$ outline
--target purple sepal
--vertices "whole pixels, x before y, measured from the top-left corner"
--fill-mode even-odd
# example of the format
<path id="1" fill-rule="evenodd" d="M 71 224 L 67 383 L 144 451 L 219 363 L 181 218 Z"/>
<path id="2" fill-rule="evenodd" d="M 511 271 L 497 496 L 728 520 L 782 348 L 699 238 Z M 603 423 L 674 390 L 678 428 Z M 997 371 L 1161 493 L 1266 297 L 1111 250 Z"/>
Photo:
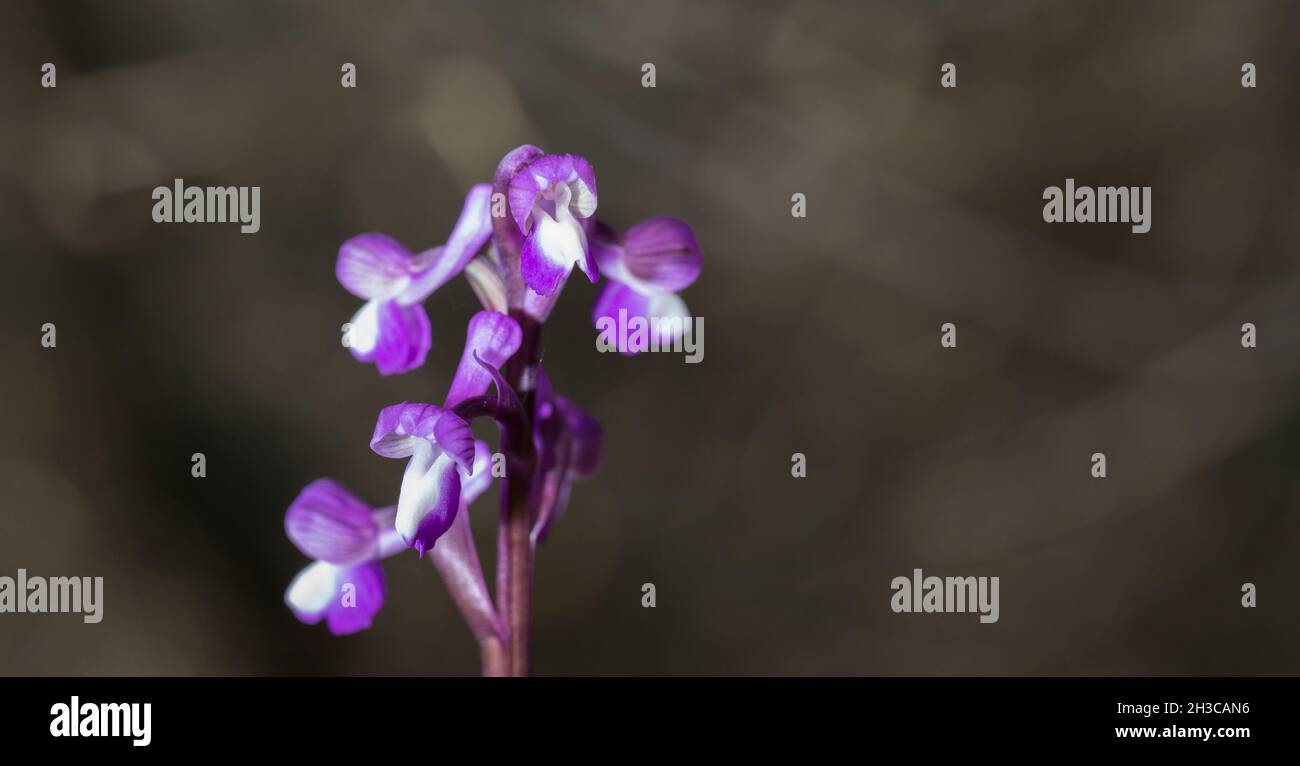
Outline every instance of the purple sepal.
<path id="1" fill-rule="evenodd" d="M 383 457 L 400 458 L 412 456 L 420 441 L 425 441 L 433 435 L 435 424 L 446 410 L 435 405 L 421 403 L 404 402 L 383 408 L 378 416 L 370 445 L 372 450 Z"/>
<path id="2" fill-rule="evenodd" d="M 445 411 L 441 417 L 435 422 L 433 434 L 438 447 L 445 453 L 452 457 L 460 468 L 472 475 L 474 469 L 475 441 L 471 427 L 466 421 L 449 411 Z"/>
<path id="3" fill-rule="evenodd" d="M 418 272 L 399 297 L 400 303 L 409 304 L 421 302 L 437 289 L 461 272 L 489 239 L 492 229 L 490 210 L 492 187 L 487 184 L 479 184 L 472 187 L 466 196 L 463 208 L 455 227 L 444 245 L 422 253 L 414 258 L 414 267 Z"/>
<path id="4" fill-rule="evenodd" d="M 411 280 L 412 252 L 394 238 L 380 233 L 366 233 L 349 239 L 341 246 L 336 264 L 336 276 L 341 285 L 355 296 L 366 300 L 391 298 L 402 292 Z"/>
<path id="5" fill-rule="evenodd" d="M 471 318 L 467 332 L 466 344 L 444 404 L 449 408 L 469 398 L 485 394 L 493 377 L 474 358 L 475 353 L 488 364 L 499 368 L 517 351 L 522 341 L 522 330 L 514 319 L 500 312 L 480 311 Z"/>
<path id="6" fill-rule="evenodd" d="M 487 372 L 493 382 L 497 393 L 498 411 L 497 415 L 498 419 L 508 418 L 512 413 L 522 416 L 523 412 L 523 407 L 517 393 L 500 372 L 498 368 L 492 366 L 475 353 L 474 358 L 483 370 Z"/>
<path id="7" fill-rule="evenodd" d="M 379 532 L 372 509 L 335 481 L 323 478 L 308 484 L 289 506 L 285 516 L 286 535 L 303 553 L 312 558 L 342 565 L 370 560 L 376 557 Z"/>
<path id="8" fill-rule="evenodd" d="M 510 151 L 500 160 L 494 179 L 494 188 L 506 194 L 512 217 L 516 224 L 516 228 L 522 234 L 523 221 L 531 209 L 532 201 L 536 193 L 535 184 L 531 196 L 526 183 L 520 183 L 517 192 L 513 187 L 514 180 L 521 170 L 538 158 L 544 155 L 544 151 L 535 146 L 524 144 Z M 523 208 L 523 217 L 514 216 L 514 210 L 518 206 Z M 519 201 L 512 199 L 517 196 Z"/>
<path id="9" fill-rule="evenodd" d="M 592 250 L 601 273 L 609 278 L 626 283 L 642 292 L 677 292 L 687 287 L 697 279 L 702 269 L 702 256 L 693 231 L 689 225 L 680 219 L 669 217 L 656 217 L 644 221 L 632 227 L 620 236 L 606 225 L 599 225 L 592 239 Z"/>

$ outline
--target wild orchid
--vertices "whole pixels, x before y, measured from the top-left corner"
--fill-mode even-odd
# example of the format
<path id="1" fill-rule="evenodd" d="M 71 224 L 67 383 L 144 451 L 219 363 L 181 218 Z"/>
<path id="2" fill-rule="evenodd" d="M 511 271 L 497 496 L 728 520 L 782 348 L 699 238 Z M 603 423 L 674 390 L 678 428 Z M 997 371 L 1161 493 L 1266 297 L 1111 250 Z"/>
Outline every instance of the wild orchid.
<path id="1" fill-rule="evenodd" d="M 690 226 L 675 218 L 652 218 L 621 233 L 595 218 L 598 200 L 595 173 L 589 160 L 572 154 L 549 154 L 527 144 L 510 151 L 499 163 L 492 184 L 473 185 L 447 243 L 416 254 L 386 234 L 368 233 L 349 239 L 340 249 L 335 275 L 344 288 L 366 302 L 346 327 L 346 343 L 357 360 L 374 364 L 382 375 L 405 373 L 423 365 L 433 341 L 424 302 L 440 287 L 463 273 L 484 308 L 470 318 L 461 358 L 443 403 L 403 402 L 380 410 L 369 446 L 378 456 L 406 460 L 395 504 L 375 511 L 335 482 L 324 478 L 311 483 L 290 506 L 285 519 L 287 535 L 303 553 L 317 560 L 293 579 L 285 602 L 303 623 L 325 622 L 332 634 L 352 633 L 370 627 L 385 598 L 382 560 L 409 548 L 430 559 L 480 646 L 484 676 L 529 674 L 533 561 L 536 549 L 567 505 L 573 481 L 595 474 L 601 460 L 602 434 L 600 422 L 554 390 L 540 360 L 540 339 L 545 322 L 574 268 L 595 284 L 603 273 L 609 279 L 596 300 L 595 317 L 618 311 L 646 318 L 688 316 L 679 293 L 700 273 L 700 251 Z M 488 588 L 471 533 L 470 505 L 499 478 L 502 483 L 494 593 Z M 500 438 L 497 451 L 473 437 L 472 423 L 481 417 L 495 421 Z"/>

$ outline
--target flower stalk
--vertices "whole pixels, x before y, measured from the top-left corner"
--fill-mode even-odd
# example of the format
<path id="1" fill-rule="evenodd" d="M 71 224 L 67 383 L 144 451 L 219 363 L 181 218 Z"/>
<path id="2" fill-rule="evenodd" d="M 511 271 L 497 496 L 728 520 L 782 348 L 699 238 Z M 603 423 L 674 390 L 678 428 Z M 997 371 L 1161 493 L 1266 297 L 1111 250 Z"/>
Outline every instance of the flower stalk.
<path id="1" fill-rule="evenodd" d="M 533 513 L 533 491 L 536 459 L 531 432 L 507 429 L 502 432 L 502 445 L 506 458 L 506 483 L 502 494 L 501 543 L 498 547 L 498 572 L 505 574 L 498 587 L 504 601 L 500 606 L 503 621 L 508 625 L 511 675 L 526 676 L 531 672 L 530 649 L 532 606 L 533 551 L 530 535 Z M 539 362 L 541 325 L 517 309 L 513 314 L 524 332 L 519 350 L 507 363 L 505 373 L 510 385 L 523 396 L 522 406 L 525 412 L 534 412 L 535 397 L 533 382 Z"/>

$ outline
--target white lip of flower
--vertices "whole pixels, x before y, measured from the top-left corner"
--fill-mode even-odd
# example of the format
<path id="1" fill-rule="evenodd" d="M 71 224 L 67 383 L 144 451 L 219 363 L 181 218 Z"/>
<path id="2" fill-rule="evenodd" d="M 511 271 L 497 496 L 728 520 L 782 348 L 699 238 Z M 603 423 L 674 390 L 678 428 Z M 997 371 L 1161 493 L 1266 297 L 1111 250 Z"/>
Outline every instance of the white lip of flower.
<path id="1" fill-rule="evenodd" d="M 379 334 L 378 313 L 380 301 L 376 298 L 367 301 L 351 320 L 347 336 L 348 347 L 364 354 L 374 349 L 378 341 Z"/>
<path id="2" fill-rule="evenodd" d="M 438 479 L 449 470 L 455 471 L 453 458 L 425 440 L 419 439 L 415 446 L 404 473 L 399 495 L 395 527 L 398 532 L 408 544 L 415 539 L 421 524 L 429 511 L 437 503 L 442 491 Z"/>
<path id="3" fill-rule="evenodd" d="M 322 612 L 329 606 L 337 591 L 337 576 L 342 567 L 323 561 L 318 561 L 303 569 L 293 580 L 286 594 L 286 601 L 297 610 L 309 614 L 316 614 Z"/>
<path id="4" fill-rule="evenodd" d="M 669 292 L 655 295 L 649 301 L 648 309 L 650 316 L 662 318 L 680 317 L 684 319 L 692 318 L 684 301 L 678 294 Z"/>

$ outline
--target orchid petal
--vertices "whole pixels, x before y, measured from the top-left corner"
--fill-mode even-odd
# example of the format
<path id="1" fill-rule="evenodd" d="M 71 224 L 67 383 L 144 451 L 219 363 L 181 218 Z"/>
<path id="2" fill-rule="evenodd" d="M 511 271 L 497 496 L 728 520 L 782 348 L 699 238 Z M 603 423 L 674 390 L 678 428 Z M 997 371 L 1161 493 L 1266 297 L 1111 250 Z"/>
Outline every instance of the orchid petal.
<path id="1" fill-rule="evenodd" d="M 592 251 L 601 273 L 610 278 L 625 283 L 644 293 L 676 292 L 686 288 L 698 278 L 702 268 L 702 257 L 693 231 L 689 225 L 677 218 L 659 217 L 646 220 L 632 227 L 620 237 L 609 227 L 602 225 L 598 227 L 592 239 Z"/>
<path id="2" fill-rule="evenodd" d="M 371 509 L 337 482 L 322 478 L 310 483 L 290 505 L 285 515 L 285 526 L 288 537 L 304 554 L 313 558 L 337 564 L 347 564 L 373 559 L 377 555 L 378 527 Z"/>
<path id="3" fill-rule="evenodd" d="M 336 635 L 351 634 L 370 627 L 374 616 L 382 606 L 385 594 L 385 584 L 382 566 L 377 562 L 349 567 L 338 566 L 321 560 L 304 568 L 291 582 L 285 593 L 285 601 L 297 619 L 307 624 L 315 624 L 325 619 L 330 632 Z"/>
<path id="4" fill-rule="evenodd" d="M 474 357 L 475 362 L 489 375 L 496 389 L 499 407 L 503 407 L 509 410 L 522 414 L 523 410 L 522 405 L 515 390 L 504 377 L 498 368 L 489 364 L 475 352 Z"/>
<path id="5" fill-rule="evenodd" d="M 462 473 L 461 480 L 461 503 L 466 506 L 470 505 L 480 496 L 490 488 L 492 481 L 491 463 L 493 458 L 491 450 L 487 444 L 481 441 L 476 441 L 474 445 L 474 454 L 472 471 Z"/>
<path id="6" fill-rule="evenodd" d="M 553 186 L 562 185 L 568 186 L 578 192 L 564 202 L 577 217 L 587 218 L 594 213 L 597 205 L 597 189 L 594 171 L 589 161 L 582 157 L 570 154 L 551 154 L 537 157 L 516 170 L 511 180 L 509 198 L 512 215 L 522 230 L 526 230 L 525 222 L 535 203 L 537 194 Z"/>
<path id="7" fill-rule="evenodd" d="M 518 323 L 506 314 L 489 311 L 480 311 L 471 318 L 468 326 L 466 343 L 445 403 L 448 408 L 466 399 L 484 394 L 491 383 L 492 377 L 474 358 L 475 352 L 487 363 L 499 368 L 517 351 L 522 341 L 522 331 Z"/>
<path id="8" fill-rule="evenodd" d="M 492 188 L 489 184 L 479 184 L 472 187 L 467 194 L 461 214 L 447 242 L 442 246 L 421 254 L 416 260 L 423 270 L 415 277 L 399 298 L 400 303 L 411 304 L 420 302 L 433 292 L 462 271 L 488 240 L 492 230 L 490 207 Z"/>
<path id="9" fill-rule="evenodd" d="M 588 218 L 595 213 L 597 206 L 597 196 L 594 189 L 594 175 L 590 186 L 582 177 L 572 182 L 573 196 L 570 202 L 570 206 L 574 215 L 580 218 Z"/>
<path id="10" fill-rule="evenodd" d="M 556 293 L 574 266 L 578 266 L 593 283 L 598 277 L 597 265 L 588 246 L 587 232 L 598 204 L 594 171 L 586 159 L 573 155 L 542 155 L 523 160 L 529 153 L 520 154 L 509 180 L 507 198 L 511 215 L 519 232 L 525 236 L 520 252 L 520 273 L 527 286 L 540 296 L 549 296 Z"/>
<path id="11" fill-rule="evenodd" d="M 379 233 L 367 233 L 349 239 L 341 246 L 336 264 L 336 275 L 341 285 L 357 297 L 365 299 L 386 299 L 396 296 L 406 289 L 411 280 L 411 252 L 393 237 Z"/>
<path id="12" fill-rule="evenodd" d="M 434 439 L 440 449 L 454 459 L 460 468 L 472 474 L 474 469 L 475 441 L 470 425 L 464 420 L 452 412 L 446 411 L 434 424 Z"/>
<path id="13" fill-rule="evenodd" d="M 520 232 L 525 231 L 525 224 L 539 190 L 532 176 L 527 176 L 521 172 L 533 161 L 545 154 L 542 150 L 532 145 L 521 145 L 505 155 L 499 163 L 495 176 L 495 186 L 506 193 L 510 213 Z"/>
<path id="14" fill-rule="evenodd" d="M 463 273 L 484 309 L 494 311 L 505 312 L 508 308 L 508 302 L 506 286 L 494 261 L 484 258 L 475 258 L 467 265 Z"/>
<path id="15" fill-rule="evenodd" d="M 338 635 L 351 634 L 370 627 L 374 616 L 383 605 L 385 593 L 385 580 L 382 566 L 376 562 L 342 569 L 335 574 L 336 595 L 326 614 L 326 624 L 331 633 Z"/>
<path id="16" fill-rule="evenodd" d="M 307 624 L 314 624 L 320 621 L 333 601 L 336 591 L 336 572 L 341 567 L 322 561 L 317 561 L 307 566 L 296 575 L 286 590 L 285 599 L 286 603 L 298 619 Z"/>
<path id="17" fill-rule="evenodd" d="M 651 320 L 651 340 L 660 348 L 665 348 L 671 345 L 685 334 L 687 328 L 693 319 L 685 302 L 675 293 L 662 293 L 651 298 L 649 308 L 649 316 Z"/>
<path id="18" fill-rule="evenodd" d="M 421 305 L 403 306 L 392 300 L 372 301 L 366 303 L 351 321 L 348 336 L 348 346 L 354 357 L 363 362 L 373 362 L 382 375 L 399 374 L 421 367 L 432 344 L 430 323 L 426 312 Z"/>
<path id="19" fill-rule="evenodd" d="M 374 357 L 374 351 L 379 341 L 380 330 L 379 325 L 379 310 L 384 301 L 374 300 L 369 300 L 356 313 L 348 323 L 347 336 L 347 346 L 355 358 L 364 362 L 371 362 Z"/>
<path id="20" fill-rule="evenodd" d="M 568 159 L 576 178 L 572 183 L 575 189 L 575 194 L 571 204 L 575 215 L 582 218 L 587 218 L 594 214 L 597 206 L 597 187 L 594 169 L 588 160 L 578 155 L 563 155 Z"/>
<path id="21" fill-rule="evenodd" d="M 459 508 L 460 480 L 455 461 L 428 442 L 417 447 L 408 464 L 402 483 L 395 526 L 407 544 L 415 547 L 422 556 L 451 525 Z"/>
<path id="22" fill-rule="evenodd" d="M 383 408 L 379 414 L 370 444 L 372 450 L 383 457 L 400 458 L 412 456 L 421 443 L 425 443 L 433 435 L 435 423 L 444 414 L 444 409 L 431 404 L 404 402 Z"/>
<path id="23" fill-rule="evenodd" d="M 575 262 L 572 253 L 565 253 L 558 237 L 549 253 L 541 244 L 538 230 L 525 238 L 520 257 L 521 263 L 521 274 L 527 287 L 542 296 L 550 296 L 555 294 L 568 276 Z M 549 226 L 544 230 L 548 233 L 554 232 L 553 228 Z"/>
<path id="24" fill-rule="evenodd" d="M 602 335 L 612 334 L 607 340 L 625 354 L 633 355 L 651 347 L 664 348 L 670 346 L 683 335 L 692 318 L 684 301 L 675 293 L 645 294 L 621 282 L 609 281 L 603 288 L 593 309 L 593 322 Z M 636 337 L 624 337 L 625 331 L 631 335 L 630 321 L 635 317 L 647 322 L 642 344 Z"/>
<path id="25" fill-rule="evenodd" d="M 625 326 L 630 317 L 650 318 L 651 297 L 624 283 L 612 280 L 605 283 L 594 304 L 592 317 L 596 327 L 604 333 L 612 329 L 615 335 L 611 342 L 618 341 L 620 334 L 617 329 Z M 615 343 L 623 353 L 634 353 L 640 349 L 625 348 L 626 344 Z"/>
<path id="26" fill-rule="evenodd" d="M 593 321 L 597 322 L 603 317 L 619 322 L 619 309 L 625 309 L 628 316 L 649 316 L 650 297 L 624 283 L 611 280 L 605 283 L 593 307 Z"/>

